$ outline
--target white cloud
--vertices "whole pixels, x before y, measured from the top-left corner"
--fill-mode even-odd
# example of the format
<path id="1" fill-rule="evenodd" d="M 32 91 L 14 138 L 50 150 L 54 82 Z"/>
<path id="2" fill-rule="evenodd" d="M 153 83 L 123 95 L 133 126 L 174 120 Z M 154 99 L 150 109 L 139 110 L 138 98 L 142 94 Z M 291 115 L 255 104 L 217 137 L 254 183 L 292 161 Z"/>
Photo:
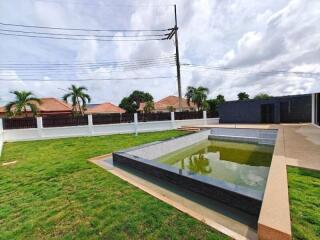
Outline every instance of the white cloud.
<path id="1" fill-rule="evenodd" d="M 194 1 L 184 0 L 177 0 L 180 53 L 182 63 L 189 63 L 211 65 L 223 65 L 237 69 L 233 71 L 211 71 L 182 67 L 182 83 L 183 91 L 190 83 L 197 86 L 202 85 L 209 87 L 212 96 L 222 93 L 229 99 L 235 98 L 238 91 L 246 91 L 252 95 L 262 91 L 274 95 L 279 95 L 320 91 L 319 79 L 292 75 L 288 76 L 277 74 L 252 74 L 259 71 L 273 72 L 274 70 L 319 72 L 320 36 L 320 2 L 316 0 L 269 0 L 265 1 L 247 0 L 198 0 Z M 162 1 L 153 1 L 156 7 L 146 4 L 130 7 L 110 7 L 119 2 L 114 0 L 107 4 L 103 0 L 93 3 L 81 4 L 25 1 L 0 1 L 0 20 L 16 23 L 70 27 L 107 28 L 154 29 L 172 27 L 174 23 L 172 6 L 157 6 L 165 3 Z M 125 42 L 104 43 L 93 40 L 89 41 L 40 40 L 34 39 L 5 37 L 1 36 L 0 53 L 1 51 L 0 63 L 13 62 L 60 62 L 88 62 L 111 61 L 115 59 L 130 60 L 140 58 L 151 58 L 165 56 L 174 53 L 174 43 L 169 41 L 129 43 Z M 177 94 L 177 84 L 175 79 L 160 79 L 156 80 L 114 81 L 92 81 L 75 83 L 87 86 L 94 102 L 111 101 L 118 103 L 122 97 L 137 89 L 151 92 L 157 99 L 172 94 Z M 69 75 L 54 73 L 37 74 L 36 79 L 105 78 L 120 78 L 176 75 L 175 67 L 145 68 L 132 71 L 122 71 L 109 72 L 114 68 L 111 66 L 84 70 L 75 69 Z M 0 92 L 2 100 L 10 98 L 9 90 L 22 89 L 31 90 L 40 96 L 53 96 L 60 97 L 64 93 L 60 88 L 66 89 L 71 82 L 27 82 L 19 69 L 11 69 L 10 74 L 19 81 L 1 82 Z M 133 4 L 126 1 L 120 4 Z"/>

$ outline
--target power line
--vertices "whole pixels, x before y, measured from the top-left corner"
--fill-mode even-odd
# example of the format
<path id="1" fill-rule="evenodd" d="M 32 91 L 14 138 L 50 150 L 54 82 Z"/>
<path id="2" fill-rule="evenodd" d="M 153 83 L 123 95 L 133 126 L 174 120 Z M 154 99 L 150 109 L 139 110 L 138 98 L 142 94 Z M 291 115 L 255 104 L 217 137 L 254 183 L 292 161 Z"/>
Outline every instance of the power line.
<path id="1" fill-rule="evenodd" d="M 6 26 L 10 26 L 27 28 L 46 29 L 62 30 L 75 31 L 80 31 L 99 32 L 164 32 L 172 30 L 170 29 L 172 28 L 160 29 L 97 29 L 79 28 L 75 28 L 55 27 L 42 26 L 32 25 L 16 24 L 0 22 L 0 25 Z"/>
<path id="2" fill-rule="evenodd" d="M 135 77 L 129 78 L 131 77 L 123 78 L 107 78 L 95 79 L 91 78 L 85 79 L 64 79 L 60 80 L 54 79 L 41 79 L 43 80 L 37 79 L 25 79 L 21 80 L 17 79 L 8 79 L 0 78 L 0 81 L 28 81 L 47 82 L 64 82 L 83 81 L 118 81 L 137 80 L 143 80 L 160 79 L 164 79 L 177 78 L 174 76 L 156 76 L 152 77 Z"/>
<path id="3" fill-rule="evenodd" d="M 47 71 L 30 72 L 24 73 L 10 74 L 0 73 L 0 77 L 4 76 L 8 77 L 9 76 L 15 76 L 17 75 L 21 77 L 24 76 L 37 76 L 42 74 L 49 75 L 53 75 L 51 74 L 58 75 L 73 75 L 77 73 L 78 72 L 73 72 L 65 70 L 63 71 L 53 70 L 55 71 L 49 71 L 49 72 L 46 70 Z M 145 68 L 155 68 L 172 67 L 176 65 L 173 63 L 170 64 L 163 65 L 157 66 L 146 66 L 142 69 L 142 67 L 134 67 L 122 69 L 113 69 L 105 72 L 105 73 L 122 72 L 128 72 L 132 71 L 143 70 Z"/>
<path id="4" fill-rule="evenodd" d="M 42 32 L 28 31 L 14 30 L 4 29 L 0 29 L 0 31 L 5 32 L 23 33 L 39 35 L 60 36 L 82 37 L 87 37 L 106 38 L 130 38 L 149 37 L 164 37 L 167 35 L 165 34 L 146 34 L 140 35 L 142 34 L 136 35 L 125 35 L 121 36 L 117 35 L 96 35 L 90 34 L 92 35 L 81 34 L 77 34 L 59 33 L 50 33 Z"/>
<path id="5" fill-rule="evenodd" d="M 122 7 L 120 8 L 127 7 L 167 7 L 175 5 L 173 4 L 107 4 L 103 3 L 102 5 L 104 6 L 113 7 Z M 72 1 L 68 0 L 70 1 L 64 1 L 63 4 L 65 4 L 65 2 L 77 5 L 96 6 L 100 6 L 100 5 L 94 2 L 89 2 L 91 3 L 86 2 Z M 34 0 L 36 1 L 49 3 L 62 4 L 62 2 L 61 1 L 53 0 Z"/>
<path id="6" fill-rule="evenodd" d="M 39 67 L 29 67 L 31 68 L 23 67 L 16 67 L 12 66 L 6 67 L 0 66 L 0 70 L 18 70 L 23 71 L 46 70 L 50 71 L 51 70 L 63 70 L 82 69 L 95 69 L 103 67 L 116 68 L 122 67 L 121 68 L 145 66 L 153 65 L 157 66 L 159 64 L 173 63 L 176 61 L 173 59 L 169 59 L 171 60 L 161 61 L 151 62 L 147 62 L 123 64 L 105 64 L 91 65 L 85 66 L 87 65 L 79 66 L 59 66 Z"/>
<path id="7" fill-rule="evenodd" d="M 23 62 L 0 63 L 0 66 L 17 65 L 39 66 L 43 65 L 47 66 L 48 65 L 73 65 L 83 65 L 102 64 L 124 63 L 131 62 L 147 61 L 150 60 L 150 61 L 155 60 L 163 60 L 172 58 L 176 58 L 174 54 L 170 54 L 170 55 L 154 58 L 136 58 L 128 60 L 121 59 L 117 60 L 110 61 L 104 60 L 100 62 L 90 62 L 74 61 L 73 63 L 67 62 L 69 63 L 60 63 L 62 62 L 56 63 L 58 62 L 52 63 L 21 63 Z"/>
<path id="8" fill-rule="evenodd" d="M 59 67 L 41 68 L 26 68 L 4 67 L 0 67 L 0 70 L 6 71 L 7 70 L 12 70 L 16 71 L 29 73 L 32 72 L 36 72 L 49 71 L 47 72 L 56 71 L 66 71 L 87 70 L 95 70 L 100 68 L 104 68 L 112 70 L 117 69 L 123 70 L 127 70 L 139 68 L 156 67 L 160 67 L 168 65 L 171 65 L 175 63 L 175 62 L 174 58 L 170 60 L 153 62 L 137 63 L 123 64 L 113 65 L 109 65 L 87 66 L 70 66 L 62 67 L 64 66 Z"/>
<path id="9" fill-rule="evenodd" d="M 200 68 L 200 70 L 207 70 L 220 71 L 224 71 L 232 73 L 235 73 L 240 74 L 238 73 L 247 74 L 266 75 L 285 74 L 304 75 L 309 75 L 320 76 L 320 72 L 315 72 L 317 73 L 311 72 L 306 72 L 288 71 L 282 70 L 262 71 L 243 71 L 242 69 L 236 68 L 227 67 L 219 66 L 209 66 L 190 64 L 183 64 L 181 65 L 185 67 Z"/>
<path id="10" fill-rule="evenodd" d="M 69 40 L 93 40 L 105 42 L 111 42 L 118 41 L 127 42 L 131 42 L 136 41 L 134 42 L 145 41 L 153 41 L 166 40 L 166 38 L 155 38 L 137 39 L 108 39 L 90 38 L 74 38 L 60 37 L 42 36 L 19 34 L 1 33 L 0 33 L 0 35 L 15 36 L 21 37 L 38 38 L 52 39 Z"/>
<path id="11" fill-rule="evenodd" d="M 6 69 L 10 68 L 23 70 L 27 70 L 48 69 L 58 69 L 87 68 L 91 68 L 105 66 L 115 67 L 136 65 L 151 64 L 164 63 L 176 60 L 173 58 L 175 57 L 166 57 L 168 58 L 156 59 L 144 59 L 133 61 L 126 61 L 120 62 L 122 61 L 116 62 L 117 61 L 111 62 L 101 62 L 85 64 L 63 64 L 55 65 L 57 64 L 39 65 L 30 65 L 30 66 L 25 64 L 23 65 L 9 65 L 5 64 L 1 65 L 0 63 L 0 69 Z"/>

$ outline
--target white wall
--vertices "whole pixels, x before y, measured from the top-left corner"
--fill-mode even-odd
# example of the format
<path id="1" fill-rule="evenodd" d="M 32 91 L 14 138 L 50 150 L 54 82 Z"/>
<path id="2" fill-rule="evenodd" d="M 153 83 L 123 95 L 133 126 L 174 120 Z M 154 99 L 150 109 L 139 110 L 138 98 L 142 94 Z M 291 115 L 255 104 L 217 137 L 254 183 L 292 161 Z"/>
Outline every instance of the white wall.
<path id="1" fill-rule="evenodd" d="M 211 129 L 211 133 L 209 139 L 233 140 L 236 140 L 252 142 L 261 144 L 274 145 L 276 140 L 278 130 L 274 129 L 257 129 L 225 128 L 213 128 Z"/>
<path id="2" fill-rule="evenodd" d="M 2 152 L 2 148 L 3 148 L 3 134 L 0 132 L 0 157 Z M 1 131 L 1 130 L 0 130 Z"/>
<path id="3" fill-rule="evenodd" d="M 156 131 L 171 130 L 186 125 L 200 125 L 204 124 L 205 119 L 196 119 L 192 120 L 158 121 L 150 122 L 128 123 L 117 124 L 113 124 L 82 126 L 63 127 L 45 128 L 25 129 L 3 130 L 3 141 L 11 142 L 15 141 L 36 140 L 47 139 L 60 138 L 80 136 L 88 136 L 107 135 L 121 133 L 149 132 Z M 214 118 L 216 119 L 206 119 L 206 121 L 211 122 L 218 123 L 220 119 Z"/>
<path id="4" fill-rule="evenodd" d="M 3 145 L 3 122 L 1 118 L 0 120 L 0 156 L 1 156 Z"/>
<path id="5" fill-rule="evenodd" d="M 208 139 L 208 135 L 210 134 L 210 130 L 205 130 L 207 131 L 200 131 L 200 132 L 178 138 L 173 139 L 168 141 L 161 142 L 143 147 L 131 150 L 125 152 L 131 155 L 137 156 L 143 158 L 152 160 L 164 155 L 186 147 L 199 142 L 200 141 Z"/>

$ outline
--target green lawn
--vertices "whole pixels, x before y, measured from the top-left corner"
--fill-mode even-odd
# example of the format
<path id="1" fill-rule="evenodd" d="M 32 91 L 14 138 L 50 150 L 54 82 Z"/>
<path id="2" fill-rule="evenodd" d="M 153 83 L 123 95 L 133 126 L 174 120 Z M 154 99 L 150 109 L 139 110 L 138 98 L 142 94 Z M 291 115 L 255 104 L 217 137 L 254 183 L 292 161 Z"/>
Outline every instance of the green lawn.
<path id="1" fill-rule="evenodd" d="M 158 200 L 93 164 L 86 162 L 88 158 L 112 152 L 121 149 L 153 141 L 171 138 L 184 134 L 183 132 L 173 131 L 140 134 L 136 137 L 132 135 L 117 135 L 97 137 L 88 137 L 26 142 L 6 143 L 0 162 L 17 161 L 16 165 L 6 166 L 0 166 L 0 239 L 8 240 L 15 239 L 229 239 L 223 235 L 216 232 L 207 226 L 170 206 Z"/>
<path id="2" fill-rule="evenodd" d="M 296 240 L 316 240 L 320 239 L 320 172 L 318 171 L 305 170 L 300 168 L 288 167 L 289 192 L 292 226 L 293 238 Z"/>

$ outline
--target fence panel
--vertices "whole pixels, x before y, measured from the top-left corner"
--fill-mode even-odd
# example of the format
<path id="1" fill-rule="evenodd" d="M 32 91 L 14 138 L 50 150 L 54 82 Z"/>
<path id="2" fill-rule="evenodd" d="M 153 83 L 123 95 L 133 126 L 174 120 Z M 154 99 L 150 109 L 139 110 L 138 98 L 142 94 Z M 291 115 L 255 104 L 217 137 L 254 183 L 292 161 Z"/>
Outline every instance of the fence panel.
<path id="1" fill-rule="evenodd" d="M 199 119 L 203 118 L 203 112 L 201 111 L 197 112 L 175 112 L 175 120 L 179 120 L 194 119 Z"/>
<path id="2" fill-rule="evenodd" d="M 120 123 L 121 120 L 120 115 L 120 114 L 115 113 L 113 114 L 97 114 L 92 116 L 93 120 L 93 124 L 96 125 L 109 124 L 113 124 Z"/>
<path id="3" fill-rule="evenodd" d="M 4 118 L 3 121 L 3 127 L 5 130 L 8 129 L 20 129 L 33 128 L 37 128 L 37 123 L 36 118 L 31 117 L 28 117 L 24 118 Z"/>
<path id="4" fill-rule="evenodd" d="M 110 124 L 125 123 L 129 123 L 134 121 L 134 117 L 133 114 L 126 113 L 122 114 L 117 113 L 113 113 L 111 114 L 97 114 L 92 116 L 94 125 Z"/>
<path id="5" fill-rule="evenodd" d="M 88 125 L 88 118 L 87 116 L 83 116 L 61 115 L 53 115 L 51 116 L 47 116 L 43 117 L 43 127 L 47 128 L 48 127 L 58 127 L 71 126 Z"/>
<path id="6" fill-rule="evenodd" d="M 121 119 L 121 123 L 129 123 L 134 122 L 134 114 L 128 113 L 123 113 L 122 115 L 121 113 L 120 121 Z"/>
<path id="7" fill-rule="evenodd" d="M 207 112 L 207 118 L 217 118 L 219 116 L 218 112 Z"/>
<path id="8" fill-rule="evenodd" d="M 138 121 L 141 122 L 158 121 L 166 121 L 171 120 L 171 113 L 169 112 L 161 112 L 157 113 L 139 113 L 138 116 Z"/>

